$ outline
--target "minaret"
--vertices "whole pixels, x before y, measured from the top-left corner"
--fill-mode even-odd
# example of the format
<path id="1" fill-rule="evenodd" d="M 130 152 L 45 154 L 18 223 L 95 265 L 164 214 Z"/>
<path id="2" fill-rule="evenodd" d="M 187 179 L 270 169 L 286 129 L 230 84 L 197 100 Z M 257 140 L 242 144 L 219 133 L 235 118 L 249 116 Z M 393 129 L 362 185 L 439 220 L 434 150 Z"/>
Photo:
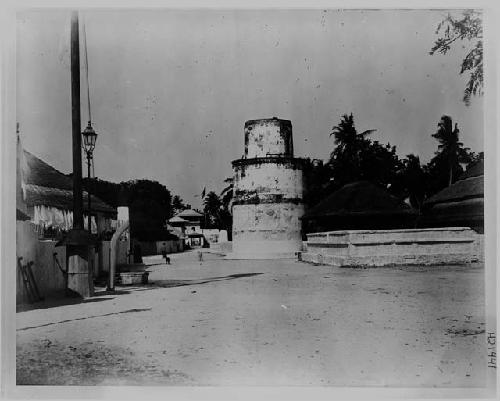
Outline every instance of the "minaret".
<path id="1" fill-rule="evenodd" d="M 303 159 L 293 157 L 292 123 L 288 120 L 282 120 L 274 117 L 270 119 L 249 120 L 245 124 L 245 152 L 243 158 L 232 162 L 234 173 L 233 222 L 233 251 L 229 258 L 254 259 L 294 258 L 296 252 L 302 250 L 301 219 L 304 212 L 303 199 Z"/>

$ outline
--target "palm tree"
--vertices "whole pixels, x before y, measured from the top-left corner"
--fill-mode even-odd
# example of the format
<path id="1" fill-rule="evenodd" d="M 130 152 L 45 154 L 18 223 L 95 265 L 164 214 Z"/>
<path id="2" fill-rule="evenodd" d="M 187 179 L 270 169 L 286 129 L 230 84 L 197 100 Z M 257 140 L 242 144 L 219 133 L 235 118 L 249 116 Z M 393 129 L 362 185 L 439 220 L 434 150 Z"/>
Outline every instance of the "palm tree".
<path id="1" fill-rule="evenodd" d="M 224 181 L 227 185 L 221 192 L 220 196 L 222 204 L 222 207 L 230 213 L 231 211 L 231 207 L 233 195 L 233 191 L 234 185 L 233 183 L 234 179 L 233 177 L 229 177 L 224 180 Z"/>
<path id="2" fill-rule="evenodd" d="M 366 136 L 375 131 L 374 129 L 368 130 L 358 133 L 354 125 L 353 114 L 344 114 L 339 124 L 333 128 L 329 136 L 334 136 L 336 148 L 331 154 L 329 163 L 333 170 L 335 178 L 341 184 L 362 178 L 361 177 L 361 152 L 367 147 L 367 141 Z"/>
<path id="3" fill-rule="evenodd" d="M 175 195 L 172 199 L 172 204 L 173 212 L 176 214 L 188 208 L 184 203 L 182 199 L 181 199 L 179 195 Z"/>
<path id="4" fill-rule="evenodd" d="M 334 136 L 336 145 L 340 152 L 353 152 L 357 151 L 360 146 L 364 141 L 366 136 L 377 130 L 373 129 L 364 131 L 358 134 L 355 128 L 353 118 L 352 112 L 349 116 L 346 114 L 343 115 L 339 125 L 333 127 L 332 131 L 329 136 Z"/>
<path id="5" fill-rule="evenodd" d="M 422 167 L 418 156 L 410 153 L 403 162 L 404 166 L 403 171 L 403 179 L 407 194 L 409 198 L 411 206 L 421 212 L 427 189 L 427 182 L 426 175 Z"/>
<path id="6" fill-rule="evenodd" d="M 232 239 L 232 209 L 233 193 L 234 183 L 233 185 L 234 177 L 230 177 L 223 180 L 227 185 L 221 192 L 219 196 L 221 202 L 220 215 L 220 229 L 226 229 L 228 236 L 228 240 L 231 241 Z"/>
<path id="7" fill-rule="evenodd" d="M 221 203 L 220 199 L 215 192 L 211 191 L 205 197 L 203 202 L 204 206 L 204 212 L 205 216 L 208 216 L 209 220 L 209 224 L 213 227 L 219 225 L 220 221 Z"/>
<path id="8" fill-rule="evenodd" d="M 438 129 L 436 133 L 431 136 L 435 138 L 439 141 L 438 150 L 438 154 L 435 156 L 440 156 L 444 158 L 448 165 L 449 174 L 448 181 L 448 187 L 454 182 L 454 171 L 461 171 L 460 163 L 467 163 L 469 160 L 468 148 L 463 148 L 463 143 L 459 141 L 459 130 L 457 124 L 453 127 L 452 120 L 450 116 L 443 115 L 438 125 Z"/>

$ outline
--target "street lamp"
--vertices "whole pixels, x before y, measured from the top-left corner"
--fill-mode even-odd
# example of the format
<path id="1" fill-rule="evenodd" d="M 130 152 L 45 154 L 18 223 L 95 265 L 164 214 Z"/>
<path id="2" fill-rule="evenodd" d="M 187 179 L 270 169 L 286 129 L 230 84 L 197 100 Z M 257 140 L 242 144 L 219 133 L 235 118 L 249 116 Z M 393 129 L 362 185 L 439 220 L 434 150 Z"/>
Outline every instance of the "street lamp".
<path id="1" fill-rule="evenodd" d="M 88 200 L 88 230 L 91 235 L 91 205 L 90 184 L 91 168 L 93 157 L 93 153 L 95 146 L 97 135 L 91 125 L 91 122 L 89 121 L 87 126 L 82 133 L 83 139 L 83 149 L 85 152 L 87 160 L 88 174 L 88 182 L 89 187 L 87 188 Z"/>

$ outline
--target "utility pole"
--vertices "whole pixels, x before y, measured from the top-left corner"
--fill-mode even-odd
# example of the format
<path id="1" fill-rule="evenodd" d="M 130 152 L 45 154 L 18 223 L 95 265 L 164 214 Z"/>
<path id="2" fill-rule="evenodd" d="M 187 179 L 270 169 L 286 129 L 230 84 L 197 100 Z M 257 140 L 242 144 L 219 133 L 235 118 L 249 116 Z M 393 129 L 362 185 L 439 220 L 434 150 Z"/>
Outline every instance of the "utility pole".
<path id="1" fill-rule="evenodd" d="M 71 84 L 72 130 L 73 194 L 73 228 L 67 234 L 63 240 L 56 244 L 56 246 L 66 245 L 66 253 L 67 289 L 84 297 L 93 296 L 94 290 L 92 270 L 94 255 L 91 238 L 88 232 L 84 230 L 83 217 L 82 163 L 82 149 L 80 103 L 80 76 L 79 35 L 78 12 L 74 10 L 71 15 Z"/>
<path id="2" fill-rule="evenodd" d="M 84 226 L 83 221 L 83 202 L 82 179 L 82 162 L 81 155 L 82 151 L 81 136 L 81 120 L 80 97 L 80 62 L 79 39 L 79 30 L 78 11 L 73 11 L 71 17 L 71 87 L 72 109 L 72 138 L 73 160 L 73 229 L 82 230 Z"/>

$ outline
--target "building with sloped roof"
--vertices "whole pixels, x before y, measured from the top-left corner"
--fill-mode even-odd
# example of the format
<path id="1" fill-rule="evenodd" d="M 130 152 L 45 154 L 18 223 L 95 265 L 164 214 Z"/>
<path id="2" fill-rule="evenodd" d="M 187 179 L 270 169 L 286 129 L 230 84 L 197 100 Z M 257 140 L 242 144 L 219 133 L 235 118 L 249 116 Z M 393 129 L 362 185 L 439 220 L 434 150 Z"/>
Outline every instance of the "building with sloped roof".
<path id="1" fill-rule="evenodd" d="M 423 213 L 422 226 L 427 227 L 470 227 L 479 233 L 484 233 L 484 160 L 479 160 L 468 168 L 460 178 L 455 183 L 450 186 L 445 188 L 427 200 L 424 204 Z"/>
<path id="2" fill-rule="evenodd" d="M 171 226 L 180 228 L 183 233 L 194 232 L 201 232 L 201 223 L 203 218 L 203 214 L 196 211 L 192 209 L 186 209 L 179 213 L 175 216 L 168 220 L 168 222 Z"/>
<path id="3" fill-rule="evenodd" d="M 193 220 L 201 221 L 202 217 L 203 219 L 203 214 L 192 209 L 186 209 L 181 212 L 177 214 L 177 218 L 178 217 L 192 221 Z"/>
<path id="4" fill-rule="evenodd" d="M 72 210 L 73 198 L 73 186 L 72 179 L 54 168 L 28 151 L 24 150 L 24 157 L 26 158 L 27 168 L 23 173 L 24 190 L 26 197 L 26 204 L 33 205 L 44 204 L 68 210 Z M 96 211 L 104 214 L 109 217 L 115 217 L 117 212 L 114 208 L 95 196 L 91 194 L 91 206 L 92 212 Z M 88 205 L 84 202 L 84 212 L 88 212 Z M 88 198 L 88 193 L 83 191 L 84 200 Z"/>
<path id="5" fill-rule="evenodd" d="M 17 173 L 18 187 L 17 202 L 19 210 L 29 217 L 31 221 L 37 225 L 42 233 L 52 233 L 71 230 L 73 221 L 73 183 L 71 178 L 56 169 L 30 152 L 23 150 L 18 139 L 18 169 Z M 91 208 L 92 230 L 94 234 L 112 229 L 113 223 L 117 217 L 117 210 L 91 194 Z M 83 197 L 84 225 L 88 224 L 88 215 L 87 192 L 83 190 Z"/>
<path id="6" fill-rule="evenodd" d="M 68 273 L 68 255 L 65 247 L 58 242 L 73 227 L 73 184 L 72 179 L 29 152 L 23 149 L 19 134 L 17 138 L 16 172 L 16 253 L 20 264 L 33 263 L 32 279 L 36 284 L 40 293 L 44 296 L 71 288 L 69 283 L 72 278 Z M 92 227 L 95 234 L 110 234 L 117 217 L 117 210 L 93 195 L 90 202 L 93 221 Z M 104 235 L 95 243 L 97 251 L 94 255 L 93 264 L 94 278 L 109 268 L 109 242 L 103 240 Z M 22 269 L 18 267 L 16 285 L 16 301 L 21 303 L 34 301 L 22 273 Z M 83 221 L 87 225 L 88 209 L 86 199 L 88 193 L 84 193 L 84 211 L 87 215 Z M 122 256 L 126 258 L 126 249 L 123 248 Z"/>
<path id="7" fill-rule="evenodd" d="M 204 246 L 206 242 L 201 227 L 201 222 L 203 218 L 203 214 L 192 209 L 186 209 L 179 213 L 175 216 L 168 220 L 168 224 L 172 229 L 176 230 L 176 235 L 179 231 L 187 246 L 195 247 Z"/>
<path id="8" fill-rule="evenodd" d="M 392 195 L 384 189 L 369 181 L 357 181 L 346 185 L 334 192 L 302 216 L 304 233 L 340 230 L 381 229 L 414 228 L 418 213 L 403 201 Z"/>

